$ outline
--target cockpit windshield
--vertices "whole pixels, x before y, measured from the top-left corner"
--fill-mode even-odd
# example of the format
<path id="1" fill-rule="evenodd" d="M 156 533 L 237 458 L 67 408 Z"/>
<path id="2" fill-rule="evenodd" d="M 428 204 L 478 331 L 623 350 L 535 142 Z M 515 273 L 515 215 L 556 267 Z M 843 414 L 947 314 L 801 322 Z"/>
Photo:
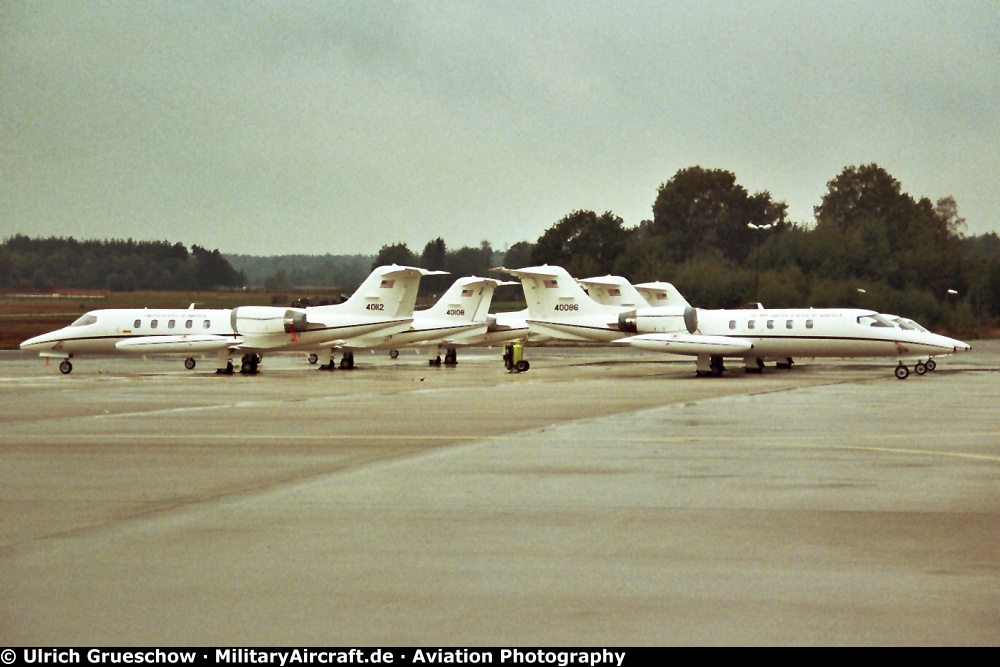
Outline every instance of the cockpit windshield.
<path id="1" fill-rule="evenodd" d="M 928 330 L 916 322 L 910 319 L 901 317 L 891 317 L 890 319 L 898 326 L 904 330 L 913 331 L 928 332 Z"/>
<path id="2" fill-rule="evenodd" d="M 74 327 L 78 327 L 87 326 L 93 324 L 97 322 L 97 317 L 89 313 L 82 316 L 72 323 L 70 326 Z"/>
<path id="3" fill-rule="evenodd" d="M 858 323 L 863 326 L 896 328 L 895 324 L 880 314 L 874 314 L 870 315 L 864 315 L 857 318 Z"/>

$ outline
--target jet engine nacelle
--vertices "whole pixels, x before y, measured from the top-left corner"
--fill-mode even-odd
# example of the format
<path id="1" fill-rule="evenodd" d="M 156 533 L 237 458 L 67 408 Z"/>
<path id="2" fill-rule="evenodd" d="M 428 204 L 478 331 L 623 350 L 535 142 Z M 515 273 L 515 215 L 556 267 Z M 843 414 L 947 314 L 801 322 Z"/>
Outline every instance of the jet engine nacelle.
<path id="1" fill-rule="evenodd" d="M 632 334 L 638 333 L 637 319 L 635 310 L 619 313 L 618 320 L 618 329 L 622 332 Z"/>
<path id="2" fill-rule="evenodd" d="M 231 315 L 231 323 L 234 331 L 238 334 L 285 334 L 304 331 L 307 325 L 306 314 L 301 311 L 276 307 L 262 306 L 244 306 L 233 309 Z"/>
<path id="3" fill-rule="evenodd" d="M 698 324 L 697 310 L 690 306 L 682 308 L 652 308 L 629 311 L 620 314 L 618 318 L 618 330 L 630 334 L 661 333 L 677 333 L 685 331 L 693 334 L 697 330 Z"/>
<path id="4" fill-rule="evenodd" d="M 690 306 L 687 306 L 684 311 L 684 323 L 688 333 L 695 334 L 698 328 L 698 318 L 697 309 Z"/>

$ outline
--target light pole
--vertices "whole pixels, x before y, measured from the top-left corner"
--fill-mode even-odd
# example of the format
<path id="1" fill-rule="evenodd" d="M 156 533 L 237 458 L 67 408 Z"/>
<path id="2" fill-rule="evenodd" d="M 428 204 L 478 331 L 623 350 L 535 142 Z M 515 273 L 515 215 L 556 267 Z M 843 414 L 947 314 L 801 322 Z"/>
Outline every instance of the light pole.
<path id="1" fill-rule="evenodd" d="M 756 263 L 755 286 L 755 303 L 759 303 L 759 280 L 760 258 L 760 235 L 759 233 L 755 235 L 756 237 Z M 775 225 L 772 223 L 764 225 L 756 225 L 748 222 L 747 227 L 753 230 L 760 232 L 771 229 Z"/>

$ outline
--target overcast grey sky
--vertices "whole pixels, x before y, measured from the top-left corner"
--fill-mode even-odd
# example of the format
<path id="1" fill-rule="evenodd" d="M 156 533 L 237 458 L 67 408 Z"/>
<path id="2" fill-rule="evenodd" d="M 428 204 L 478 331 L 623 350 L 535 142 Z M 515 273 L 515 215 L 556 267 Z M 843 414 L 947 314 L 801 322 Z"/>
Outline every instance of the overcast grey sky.
<path id="1" fill-rule="evenodd" d="M 17 233 L 102 238 L 164 239 L 240 253 L 375 253 L 381 245 L 404 240 L 417 252 L 439 235 L 453 248 L 489 240 L 497 249 L 538 235 L 577 208 L 615 212 L 631 227 L 650 217 L 657 188 L 679 169 L 693 165 L 730 170 L 749 191 L 765 190 L 789 204 L 792 220 L 808 223 L 830 180 L 846 166 L 878 162 L 914 197 L 954 196 L 972 234 L 1000 228 L 1000 6 L 995 0 L 895 1 L 596 2 L 590 0 L 429 2 L 97 2 L 0 0 L 0 238 Z"/>

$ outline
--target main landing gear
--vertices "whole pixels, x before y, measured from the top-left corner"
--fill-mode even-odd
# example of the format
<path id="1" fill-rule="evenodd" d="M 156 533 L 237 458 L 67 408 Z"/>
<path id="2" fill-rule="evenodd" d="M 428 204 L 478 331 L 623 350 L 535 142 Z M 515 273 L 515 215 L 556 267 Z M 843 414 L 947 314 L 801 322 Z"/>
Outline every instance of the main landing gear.
<path id="1" fill-rule="evenodd" d="M 446 348 L 443 364 L 447 366 L 453 366 L 457 365 L 457 352 L 455 348 Z M 429 357 L 428 362 L 430 366 L 438 367 L 442 365 L 442 359 L 440 355 L 440 347 L 434 356 Z M 432 348 L 432 354 L 435 352 Z"/>
<path id="2" fill-rule="evenodd" d="M 321 365 L 319 370 L 332 371 L 338 368 L 342 370 L 353 370 L 355 366 L 353 352 L 344 352 L 341 360 L 338 365 L 334 358 L 332 353 L 328 364 Z"/>
<path id="3" fill-rule="evenodd" d="M 927 372 L 936 370 L 936 363 L 933 359 L 929 359 L 925 362 L 919 360 L 914 366 L 913 371 L 919 376 L 924 376 Z M 904 380 L 909 377 L 910 373 L 909 369 L 900 361 L 894 372 L 896 379 Z"/>
<path id="4" fill-rule="evenodd" d="M 259 366 L 262 361 L 262 357 L 259 354 L 250 353 L 242 355 L 239 373 L 245 375 L 256 374 Z M 216 374 L 223 375 L 234 375 L 234 365 L 232 359 L 228 358 L 228 353 L 220 353 L 217 365 Z M 194 367 L 194 359 L 190 358 L 185 361 L 185 365 L 190 369 Z M 192 362 L 189 367 L 188 362 Z"/>
<path id="5" fill-rule="evenodd" d="M 697 356 L 696 367 L 696 377 L 721 377 L 726 370 L 722 356 L 713 355 L 709 356 L 705 355 Z"/>
<path id="6" fill-rule="evenodd" d="M 244 354 L 241 361 L 240 374 L 257 374 L 258 367 L 262 360 L 262 356 L 255 354 Z"/>
<path id="7" fill-rule="evenodd" d="M 754 373 L 758 374 L 763 373 L 765 367 L 765 363 L 763 359 L 759 357 L 744 357 L 745 373 Z M 791 357 L 787 357 L 783 361 L 776 361 L 775 368 L 780 369 L 791 369 L 793 365 L 794 361 Z"/>
<path id="8" fill-rule="evenodd" d="M 72 363 L 67 359 L 60 362 L 59 369 L 62 374 L 67 375 L 71 373 L 73 368 Z"/>

